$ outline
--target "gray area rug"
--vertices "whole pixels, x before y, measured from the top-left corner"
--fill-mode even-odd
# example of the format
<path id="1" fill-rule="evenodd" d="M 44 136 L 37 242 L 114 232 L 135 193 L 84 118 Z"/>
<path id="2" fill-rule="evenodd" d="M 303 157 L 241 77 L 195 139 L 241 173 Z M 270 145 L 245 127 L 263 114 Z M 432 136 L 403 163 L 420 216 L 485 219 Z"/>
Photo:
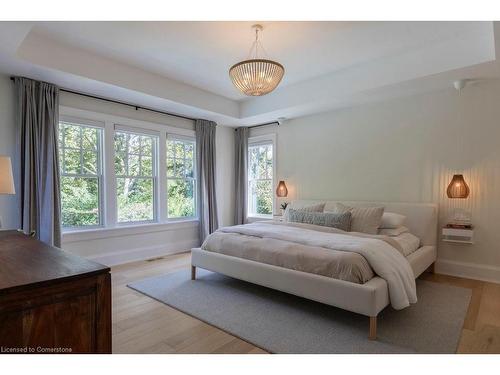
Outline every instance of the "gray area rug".
<path id="1" fill-rule="evenodd" d="M 214 273 L 198 269 L 198 279 L 191 282 L 189 271 L 183 271 L 134 282 L 128 286 L 157 300 L 232 334 L 272 353 L 455 353 L 470 300 L 471 290 L 421 280 L 417 280 L 418 303 L 398 312 L 388 307 L 378 315 L 378 340 L 372 341 L 367 339 L 369 322 L 367 317 Z"/>

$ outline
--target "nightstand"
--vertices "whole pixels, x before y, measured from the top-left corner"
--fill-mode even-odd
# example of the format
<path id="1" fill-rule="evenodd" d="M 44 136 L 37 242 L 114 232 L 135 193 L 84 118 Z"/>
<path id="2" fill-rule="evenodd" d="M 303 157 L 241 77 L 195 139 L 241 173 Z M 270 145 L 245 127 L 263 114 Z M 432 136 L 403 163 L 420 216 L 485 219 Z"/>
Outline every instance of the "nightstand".
<path id="1" fill-rule="evenodd" d="M 473 228 L 460 228 L 442 227 L 442 238 L 443 242 L 457 243 L 470 244 L 474 244 L 474 232 Z"/>
<path id="2" fill-rule="evenodd" d="M 283 216 L 284 215 L 273 215 L 273 221 L 277 221 L 280 222 L 284 221 Z"/>

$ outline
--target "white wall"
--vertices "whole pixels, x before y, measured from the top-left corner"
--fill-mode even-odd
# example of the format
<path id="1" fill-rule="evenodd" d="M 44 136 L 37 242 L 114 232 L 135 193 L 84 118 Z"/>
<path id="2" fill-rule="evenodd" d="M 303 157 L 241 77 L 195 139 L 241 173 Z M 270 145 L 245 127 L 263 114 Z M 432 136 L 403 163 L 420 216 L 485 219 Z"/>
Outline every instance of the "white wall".
<path id="1" fill-rule="evenodd" d="M 235 183 L 234 162 L 235 155 L 234 134 L 234 128 L 220 126 L 217 128 L 216 147 L 216 163 L 217 167 L 216 174 L 216 183 L 217 187 L 216 191 L 219 217 L 219 226 L 229 226 L 234 224 Z"/>
<path id="2" fill-rule="evenodd" d="M 472 211 L 476 240 L 475 245 L 453 245 L 440 242 L 438 270 L 459 275 L 500 281 L 500 178 L 500 82 L 494 81 L 471 85 L 465 89 L 460 98 L 454 89 L 380 103 L 295 119 L 287 122 L 280 127 L 266 127 L 253 130 L 251 135 L 277 132 L 277 179 L 285 179 L 290 192 L 290 198 L 313 199 L 380 200 L 439 203 L 441 224 L 445 223 L 453 207 L 458 205 Z M 467 200 L 451 200 L 446 197 L 445 190 L 454 171 L 463 171 L 472 193 Z M 457 151 L 457 133 L 462 141 Z"/>
<path id="3" fill-rule="evenodd" d="M 4 75 L 0 75 L 0 155 L 6 155 L 11 157 L 13 162 L 13 170 L 16 179 L 17 173 L 15 166 L 17 159 L 17 154 L 15 148 L 16 137 L 15 126 L 14 86 L 9 77 Z M 0 216 L 2 219 L 2 229 L 15 229 L 19 228 L 20 218 L 18 206 L 17 196 L 9 195 L 0 195 Z M 19 192 L 19 184 L 15 184 L 16 191 Z"/>

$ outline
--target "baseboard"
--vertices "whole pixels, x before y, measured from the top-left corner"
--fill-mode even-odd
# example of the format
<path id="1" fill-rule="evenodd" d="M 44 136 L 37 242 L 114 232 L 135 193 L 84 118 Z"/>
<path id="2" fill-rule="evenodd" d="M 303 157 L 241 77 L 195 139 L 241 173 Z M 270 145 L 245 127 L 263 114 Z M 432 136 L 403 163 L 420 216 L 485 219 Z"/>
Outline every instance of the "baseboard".
<path id="1" fill-rule="evenodd" d="M 439 259 L 436 262 L 436 273 L 444 274 L 454 276 L 496 283 L 500 283 L 500 267 L 493 266 L 482 264 L 470 263 Z"/>
<path id="2" fill-rule="evenodd" d="M 198 240 L 189 240 L 185 241 L 176 242 L 172 244 L 138 248 L 122 251 L 113 252 L 102 254 L 95 256 L 86 256 L 87 259 L 109 266 L 115 266 L 136 261 L 146 260 L 151 258 L 180 253 L 184 252 L 189 249 L 199 246 Z"/>

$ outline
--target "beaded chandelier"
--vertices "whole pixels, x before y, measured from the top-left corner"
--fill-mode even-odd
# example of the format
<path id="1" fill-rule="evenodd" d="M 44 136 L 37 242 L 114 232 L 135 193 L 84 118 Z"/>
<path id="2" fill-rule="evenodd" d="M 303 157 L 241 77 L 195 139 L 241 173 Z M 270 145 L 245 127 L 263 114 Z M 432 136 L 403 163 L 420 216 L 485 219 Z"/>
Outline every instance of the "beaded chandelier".
<path id="1" fill-rule="evenodd" d="M 284 67 L 280 63 L 267 59 L 259 58 L 259 49 L 265 53 L 265 51 L 259 39 L 259 32 L 264 28 L 260 25 L 253 25 L 252 28 L 255 29 L 255 40 L 252 46 L 249 54 L 252 58 L 242 61 L 232 66 L 229 70 L 229 75 L 235 87 L 248 96 L 262 96 L 272 91 L 278 86 L 284 75 Z"/>

